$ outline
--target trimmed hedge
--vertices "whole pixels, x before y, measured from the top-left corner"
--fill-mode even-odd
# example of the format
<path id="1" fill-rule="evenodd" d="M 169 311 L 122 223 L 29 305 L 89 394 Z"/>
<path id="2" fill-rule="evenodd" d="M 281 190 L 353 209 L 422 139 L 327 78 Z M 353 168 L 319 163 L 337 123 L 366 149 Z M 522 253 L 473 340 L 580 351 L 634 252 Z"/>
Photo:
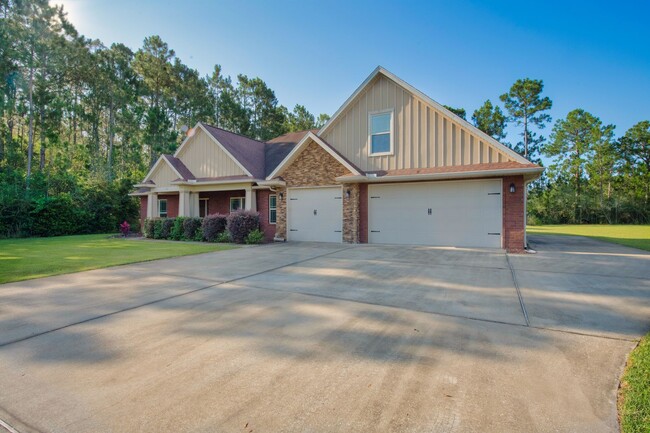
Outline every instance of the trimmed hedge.
<path id="1" fill-rule="evenodd" d="M 227 231 L 229 232 L 231 240 L 236 243 L 244 243 L 251 232 L 260 228 L 260 222 L 259 213 L 245 210 L 239 210 L 228 215 L 227 220 Z"/>
<path id="2" fill-rule="evenodd" d="M 175 222 L 173 218 L 166 218 L 162 219 L 162 224 L 160 236 L 161 239 L 170 239 L 171 233 L 172 230 Z"/>
<path id="3" fill-rule="evenodd" d="M 144 222 L 143 231 L 143 235 L 147 238 L 153 238 L 154 236 L 154 219 L 147 218 Z"/>
<path id="4" fill-rule="evenodd" d="M 213 214 L 206 216 L 203 220 L 202 226 L 203 232 L 203 236 L 207 242 L 216 242 L 218 235 L 222 233 L 226 230 L 227 220 L 227 216 L 222 214 Z"/>
<path id="5" fill-rule="evenodd" d="M 245 210 L 241 210 L 228 215 L 216 214 L 210 215 L 205 218 L 191 217 L 161 218 L 148 218 L 144 220 L 143 233 L 145 237 L 153 239 L 161 239 L 191 241 L 226 242 L 256 244 L 264 242 L 264 234 L 260 229 L 260 222 L 259 213 Z"/>
<path id="6" fill-rule="evenodd" d="M 177 217 L 174 219 L 174 223 L 170 234 L 170 239 L 179 241 L 183 239 L 184 233 L 184 229 L 183 224 L 186 218 L 187 217 Z"/>
<path id="7" fill-rule="evenodd" d="M 183 236 L 185 240 L 202 240 L 202 233 L 201 235 L 201 239 L 197 239 L 197 232 L 201 227 L 202 223 L 202 219 L 198 217 L 186 217 L 183 222 Z"/>

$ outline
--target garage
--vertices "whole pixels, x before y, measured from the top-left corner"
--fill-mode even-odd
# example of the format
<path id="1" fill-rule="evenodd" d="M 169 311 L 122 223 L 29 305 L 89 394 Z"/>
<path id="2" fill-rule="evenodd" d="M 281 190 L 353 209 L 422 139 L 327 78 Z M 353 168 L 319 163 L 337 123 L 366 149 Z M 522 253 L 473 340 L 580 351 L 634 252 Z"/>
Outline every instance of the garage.
<path id="1" fill-rule="evenodd" d="M 420 183 L 369 185 L 368 192 L 368 239 L 369 243 L 501 248 L 502 214 L 502 180 L 484 180 L 433 182 Z"/>
<path id="2" fill-rule="evenodd" d="M 338 187 L 302 188 L 288 188 L 288 221 L 288 241 L 297 241 L 342 242 L 342 189 Z"/>

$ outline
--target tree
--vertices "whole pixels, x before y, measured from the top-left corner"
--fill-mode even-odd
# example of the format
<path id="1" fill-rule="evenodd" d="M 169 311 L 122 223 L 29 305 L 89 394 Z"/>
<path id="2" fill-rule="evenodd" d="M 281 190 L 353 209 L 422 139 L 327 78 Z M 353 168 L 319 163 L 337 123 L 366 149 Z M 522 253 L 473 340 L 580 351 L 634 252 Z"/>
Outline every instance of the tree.
<path id="1" fill-rule="evenodd" d="M 287 131 L 290 132 L 300 131 L 313 129 L 316 127 L 316 123 L 314 115 L 309 112 L 303 105 L 297 104 L 294 108 L 292 113 L 287 113 L 286 117 L 287 127 Z"/>
<path id="2" fill-rule="evenodd" d="M 463 108 L 457 108 L 445 105 L 443 105 L 446 109 L 465 120 L 466 120 L 466 110 Z"/>
<path id="3" fill-rule="evenodd" d="M 322 113 L 318 116 L 318 117 L 316 121 L 316 128 L 321 128 L 330 120 L 330 116 L 328 114 Z"/>
<path id="4" fill-rule="evenodd" d="M 530 127 L 534 125 L 541 129 L 543 129 L 547 123 L 551 121 L 550 115 L 543 113 L 552 107 L 552 102 L 549 97 L 541 97 L 544 85 L 542 80 L 537 80 L 526 78 L 517 80 L 512 86 L 508 92 L 500 96 L 500 100 L 504 103 L 505 107 L 509 114 L 509 121 L 514 123 L 518 126 L 523 126 L 523 144 L 518 145 L 517 151 L 522 154 L 525 158 L 534 159 L 538 151 L 537 146 L 530 146 Z"/>
<path id="5" fill-rule="evenodd" d="M 637 189 L 641 192 L 643 199 L 643 212 L 646 218 L 649 212 L 650 196 L 650 121 L 645 120 L 637 123 L 629 129 L 619 141 L 618 147 L 622 157 L 625 171 L 628 176 L 627 182 L 631 189 Z"/>
<path id="6" fill-rule="evenodd" d="M 611 140 L 613 126 L 609 125 L 604 126 L 600 119 L 581 109 L 576 109 L 567 114 L 567 118 L 558 120 L 554 126 L 549 143 L 543 147 L 543 153 L 547 156 L 556 158 L 552 169 L 560 172 L 569 174 L 573 180 L 575 193 L 574 216 L 576 222 L 582 222 L 581 207 L 581 197 L 585 175 L 585 166 L 593 158 L 596 147 Z"/>
<path id="7" fill-rule="evenodd" d="M 488 98 L 479 109 L 475 110 L 472 116 L 472 120 L 475 126 L 496 140 L 501 140 L 505 138 L 506 134 L 505 135 L 506 118 L 499 106 L 494 106 Z"/>

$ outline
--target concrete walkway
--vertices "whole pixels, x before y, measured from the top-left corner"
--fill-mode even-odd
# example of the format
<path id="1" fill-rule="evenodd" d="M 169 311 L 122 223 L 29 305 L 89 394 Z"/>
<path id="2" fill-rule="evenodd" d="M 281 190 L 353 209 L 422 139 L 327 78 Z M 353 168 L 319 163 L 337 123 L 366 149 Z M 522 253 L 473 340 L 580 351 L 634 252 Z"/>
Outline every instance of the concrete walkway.
<path id="1" fill-rule="evenodd" d="M 616 388 L 627 354 L 650 325 L 650 253 L 581 238 L 541 236 L 530 239 L 539 254 L 506 256 L 502 251 L 389 246 L 313 244 L 278 244 L 144 263 L 10 284 L 0 286 L 0 419 L 20 432 L 301 431 L 616 432 Z"/>

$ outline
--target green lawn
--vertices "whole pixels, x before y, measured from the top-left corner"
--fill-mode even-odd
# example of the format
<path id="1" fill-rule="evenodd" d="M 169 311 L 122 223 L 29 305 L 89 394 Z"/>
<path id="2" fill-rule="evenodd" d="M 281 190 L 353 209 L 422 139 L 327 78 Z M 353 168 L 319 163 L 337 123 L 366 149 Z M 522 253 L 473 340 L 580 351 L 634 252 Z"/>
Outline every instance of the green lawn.
<path id="1" fill-rule="evenodd" d="M 621 386 L 619 392 L 619 413 L 622 433 L 646 433 L 650 432 L 650 334 L 647 334 L 641 341 L 638 347 L 630 354 L 626 368 L 621 382 Z"/>
<path id="2" fill-rule="evenodd" d="M 601 240 L 645 250 L 650 251 L 650 225 L 546 225 L 542 226 L 527 226 L 527 232 L 531 234 L 546 234 L 569 235 L 576 235 L 596 238 Z"/>
<path id="3" fill-rule="evenodd" d="M 47 238 L 33 238 L 0 240 L 0 283 L 4 283 L 61 274 L 171 257 L 188 255 L 234 248 L 233 246 L 217 244 L 164 241 L 156 241 L 137 239 L 110 238 L 109 235 L 78 235 Z"/>

